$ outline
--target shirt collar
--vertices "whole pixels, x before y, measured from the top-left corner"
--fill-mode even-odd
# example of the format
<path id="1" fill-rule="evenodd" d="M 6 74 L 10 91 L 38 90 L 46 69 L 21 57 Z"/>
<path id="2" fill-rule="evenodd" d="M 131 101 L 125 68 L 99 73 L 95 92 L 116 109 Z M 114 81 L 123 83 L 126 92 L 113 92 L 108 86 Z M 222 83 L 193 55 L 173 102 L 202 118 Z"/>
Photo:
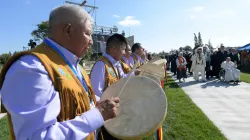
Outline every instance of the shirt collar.
<path id="1" fill-rule="evenodd" d="M 129 60 L 127 57 L 123 56 L 122 58 L 127 61 Z"/>
<path id="2" fill-rule="evenodd" d="M 124 56 L 121 58 L 126 61 L 127 61 L 127 58 Z"/>
<path id="3" fill-rule="evenodd" d="M 50 43 L 54 44 L 57 49 L 64 55 L 67 60 L 68 58 L 68 60 L 71 64 L 75 64 L 74 65 L 79 63 L 80 59 L 81 58 L 79 58 L 75 55 L 60 45 L 55 42 L 51 39 L 50 38 L 46 38 Z"/>
<path id="4" fill-rule="evenodd" d="M 113 64 L 111 65 L 117 66 L 119 63 L 119 61 L 116 61 L 113 57 L 106 53 L 104 53 L 103 57 L 104 55 L 107 59 L 108 57 L 108 60 Z"/>
<path id="5" fill-rule="evenodd" d="M 140 62 L 141 60 L 142 62 L 142 58 L 138 55 L 135 53 L 134 53 Z"/>
<path id="6" fill-rule="evenodd" d="M 131 56 L 128 58 L 124 56 L 123 57 L 122 59 L 126 62 L 126 64 L 130 65 L 132 58 Z"/>

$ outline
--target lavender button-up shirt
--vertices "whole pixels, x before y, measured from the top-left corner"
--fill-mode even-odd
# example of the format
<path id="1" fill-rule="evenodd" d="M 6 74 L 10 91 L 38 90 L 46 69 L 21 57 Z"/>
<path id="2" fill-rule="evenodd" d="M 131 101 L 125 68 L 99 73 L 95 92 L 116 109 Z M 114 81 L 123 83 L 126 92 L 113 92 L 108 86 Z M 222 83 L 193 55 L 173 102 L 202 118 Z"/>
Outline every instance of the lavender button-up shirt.
<path id="1" fill-rule="evenodd" d="M 144 62 L 140 56 L 134 53 L 137 58 L 139 62 L 144 63 Z M 131 61 L 131 62 L 134 67 L 135 63 L 134 59 L 131 60 Z"/>
<path id="2" fill-rule="evenodd" d="M 94 89 L 95 94 L 100 97 L 101 97 L 102 94 L 104 90 L 105 86 L 105 66 L 103 62 L 102 61 L 98 61 L 93 67 L 91 73 L 91 82 Z M 125 74 L 119 61 L 117 61 L 109 55 L 105 53 L 103 56 L 107 58 L 112 64 L 115 69 L 117 74 L 120 73 L 121 78 L 123 78 L 127 77 L 127 74 Z"/>
<path id="3" fill-rule="evenodd" d="M 47 72 L 42 64 L 38 58 L 32 55 L 23 56 L 12 65 L 8 71 L 6 75 L 4 83 L 1 90 L 2 100 L 5 107 L 11 115 L 15 136 L 17 140 L 40 140 L 44 139 L 48 140 L 81 140 L 97 129 L 101 127 L 104 123 L 103 118 L 99 110 L 94 107 L 90 110 L 84 113 L 80 116 L 78 116 L 71 120 L 61 122 L 57 122 L 57 117 L 60 111 L 60 100 L 58 91 L 56 91 L 52 82 Z M 61 51 L 77 70 L 79 74 L 81 70 L 77 66 L 79 59 L 69 51 L 52 41 L 53 40 L 48 39 L 50 42 L 55 44 L 57 48 Z"/>
<path id="4" fill-rule="evenodd" d="M 130 66 L 132 65 L 133 67 L 133 59 L 131 55 L 129 58 L 129 59 L 124 56 L 121 58 L 125 61 L 123 62 L 126 62 L 127 65 Z"/>

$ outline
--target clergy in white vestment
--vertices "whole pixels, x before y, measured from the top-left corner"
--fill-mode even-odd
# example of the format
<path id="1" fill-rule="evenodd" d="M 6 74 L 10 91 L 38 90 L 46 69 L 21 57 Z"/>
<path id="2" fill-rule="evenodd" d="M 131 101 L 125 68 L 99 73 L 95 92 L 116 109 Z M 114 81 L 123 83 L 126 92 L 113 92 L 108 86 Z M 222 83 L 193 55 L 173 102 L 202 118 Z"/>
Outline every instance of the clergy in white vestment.
<path id="1" fill-rule="evenodd" d="M 223 62 L 221 66 L 225 71 L 225 81 L 230 82 L 239 82 L 240 72 L 241 71 L 236 68 L 238 66 L 233 62 L 231 60 L 229 56 L 228 58 L 227 56 L 226 61 Z"/>
<path id="2" fill-rule="evenodd" d="M 206 81 L 205 75 L 206 59 L 203 52 L 203 48 L 202 47 L 198 47 L 195 51 L 195 53 L 192 57 L 192 64 L 191 71 L 195 72 L 193 74 L 194 79 L 197 81 L 199 81 L 199 73 L 201 73 L 203 83 L 204 82 Z"/>

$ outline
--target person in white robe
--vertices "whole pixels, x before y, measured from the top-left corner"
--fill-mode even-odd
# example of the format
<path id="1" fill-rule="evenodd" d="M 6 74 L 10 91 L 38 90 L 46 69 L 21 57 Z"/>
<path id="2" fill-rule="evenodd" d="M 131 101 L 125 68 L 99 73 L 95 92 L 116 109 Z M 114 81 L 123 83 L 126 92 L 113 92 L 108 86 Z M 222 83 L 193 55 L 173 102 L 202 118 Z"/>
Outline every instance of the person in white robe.
<path id="1" fill-rule="evenodd" d="M 205 74 L 206 60 L 203 52 L 202 47 L 198 47 L 195 52 L 195 53 L 192 57 L 192 63 L 191 72 L 195 72 L 193 74 L 194 79 L 197 81 L 199 81 L 199 73 L 201 73 L 203 83 L 204 82 L 206 81 Z"/>
<path id="2" fill-rule="evenodd" d="M 230 57 L 227 57 L 226 60 L 227 61 L 224 61 L 221 65 L 221 69 L 222 67 L 225 71 L 225 81 L 230 82 L 239 82 L 240 72 L 241 71 L 236 68 L 238 66 L 233 62 L 232 62 Z"/>

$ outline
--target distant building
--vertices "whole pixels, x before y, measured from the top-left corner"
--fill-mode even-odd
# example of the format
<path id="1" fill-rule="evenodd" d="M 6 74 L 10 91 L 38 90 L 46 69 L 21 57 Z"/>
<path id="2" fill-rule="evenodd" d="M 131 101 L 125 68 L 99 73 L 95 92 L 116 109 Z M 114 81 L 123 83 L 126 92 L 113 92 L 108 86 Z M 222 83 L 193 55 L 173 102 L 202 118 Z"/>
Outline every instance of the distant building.
<path id="1" fill-rule="evenodd" d="M 102 42 L 104 42 L 106 43 L 107 39 L 111 36 L 109 35 L 98 34 L 94 34 L 92 35 L 93 41 L 93 47 L 92 48 L 93 54 L 97 54 L 102 53 L 103 47 L 103 46 Z M 102 41 L 102 38 L 104 38 L 104 40 Z"/>
<path id="2" fill-rule="evenodd" d="M 95 60 L 105 52 L 106 46 L 106 42 L 109 37 L 114 34 L 118 32 L 118 28 L 116 26 L 110 27 L 99 26 L 95 26 L 94 29 L 94 31 L 92 37 L 93 41 L 92 52 L 92 59 Z M 130 36 L 126 38 L 128 39 L 127 40 L 130 46 L 132 46 L 134 43 L 134 36 Z M 125 35 L 124 31 L 123 34 Z"/>
<path id="3" fill-rule="evenodd" d="M 134 36 L 130 36 L 126 38 L 129 45 L 132 47 L 132 46 L 134 43 Z"/>

